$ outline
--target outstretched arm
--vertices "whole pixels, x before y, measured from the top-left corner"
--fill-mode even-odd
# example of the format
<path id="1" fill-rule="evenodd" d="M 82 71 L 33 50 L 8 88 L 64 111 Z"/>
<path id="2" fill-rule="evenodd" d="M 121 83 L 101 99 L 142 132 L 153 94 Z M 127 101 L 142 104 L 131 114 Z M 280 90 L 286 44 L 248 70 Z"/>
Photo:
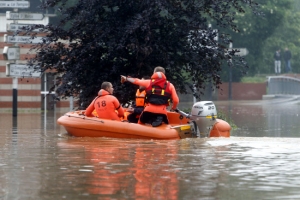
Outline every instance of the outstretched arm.
<path id="1" fill-rule="evenodd" d="M 136 85 L 143 86 L 147 88 L 150 84 L 151 79 L 150 81 L 149 79 L 147 80 L 142 80 L 137 78 L 127 77 L 123 75 L 121 75 L 121 83 L 123 83 L 127 81 L 132 83 Z"/>
<path id="2" fill-rule="evenodd" d="M 179 98 L 175 89 L 174 85 L 172 84 L 170 84 L 171 96 L 173 102 L 171 110 L 175 110 L 176 109 L 178 104 L 179 104 Z"/>

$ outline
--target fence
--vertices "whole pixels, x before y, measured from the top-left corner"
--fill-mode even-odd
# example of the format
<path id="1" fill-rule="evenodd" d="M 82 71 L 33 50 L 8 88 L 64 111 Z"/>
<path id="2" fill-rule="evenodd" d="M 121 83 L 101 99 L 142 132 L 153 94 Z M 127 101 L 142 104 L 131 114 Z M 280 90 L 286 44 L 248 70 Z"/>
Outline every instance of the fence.
<path id="1" fill-rule="evenodd" d="M 283 76 L 272 76 L 268 77 L 268 87 L 267 94 L 270 95 L 278 94 L 285 95 L 300 95 L 300 79 L 295 78 L 291 77 Z"/>

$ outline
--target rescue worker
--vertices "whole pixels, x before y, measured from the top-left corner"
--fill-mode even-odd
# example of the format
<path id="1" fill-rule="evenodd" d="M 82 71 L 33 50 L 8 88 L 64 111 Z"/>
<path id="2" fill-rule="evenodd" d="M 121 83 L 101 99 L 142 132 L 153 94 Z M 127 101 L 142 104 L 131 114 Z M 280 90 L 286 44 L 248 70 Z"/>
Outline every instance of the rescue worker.
<path id="1" fill-rule="evenodd" d="M 98 95 L 91 103 L 87 108 L 85 112 L 86 117 L 87 116 L 93 116 L 92 112 L 95 110 L 99 118 L 121 121 L 120 117 L 124 117 L 124 111 L 117 98 L 112 95 L 114 90 L 112 84 L 109 82 L 103 82 L 101 86 L 101 90 L 98 93 Z"/>
<path id="2" fill-rule="evenodd" d="M 165 74 L 165 70 L 162 66 L 157 66 L 154 70 L 154 72 L 150 80 L 142 80 L 135 78 L 128 77 L 121 75 L 121 82 L 127 81 L 137 85 L 144 86 L 146 91 L 146 97 L 145 102 L 146 104 L 144 110 L 141 115 L 138 123 L 144 124 L 149 122 L 154 127 L 160 126 L 163 122 L 167 124 L 169 123 L 167 115 L 167 106 L 169 106 L 171 99 L 173 103 L 171 110 L 175 110 L 179 102 L 179 99 L 176 92 L 174 85 L 167 80 Z"/>
<path id="3" fill-rule="evenodd" d="M 135 105 L 132 107 L 134 108 L 132 113 L 127 116 L 128 121 L 132 123 L 138 123 L 138 118 L 139 120 L 140 115 L 143 111 L 145 106 L 145 101 L 146 93 L 145 89 L 147 89 L 143 86 L 139 86 L 139 87 L 136 92 L 136 96 Z M 147 77 L 143 77 L 142 80 L 149 79 L 148 75 Z"/>

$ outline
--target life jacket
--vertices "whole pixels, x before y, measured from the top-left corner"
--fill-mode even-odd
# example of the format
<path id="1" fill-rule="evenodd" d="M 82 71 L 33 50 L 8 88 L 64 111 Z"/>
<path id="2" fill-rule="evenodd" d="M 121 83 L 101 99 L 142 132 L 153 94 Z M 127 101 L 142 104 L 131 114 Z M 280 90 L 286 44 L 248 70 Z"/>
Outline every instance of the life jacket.
<path id="1" fill-rule="evenodd" d="M 145 90 L 141 91 L 140 90 L 139 88 L 136 93 L 136 102 L 135 100 L 136 104 L 136 107 L 140 107 L 144 106 L 145 102 L 146 92 Z"/>
<path id="2" fill-rule="evenodd" d="M 150 103 L 156 105 L 164 105 L 168 106 L 170 103 L 171 93 L 170 86 L 170 82 L 165 79 L 161 78 L 157 78 L 159 79 L 151 79 L 151 82 L 148 88 L 144 89 L 146 90 L 146 97 L 145 101 L 146 103 Z"/>

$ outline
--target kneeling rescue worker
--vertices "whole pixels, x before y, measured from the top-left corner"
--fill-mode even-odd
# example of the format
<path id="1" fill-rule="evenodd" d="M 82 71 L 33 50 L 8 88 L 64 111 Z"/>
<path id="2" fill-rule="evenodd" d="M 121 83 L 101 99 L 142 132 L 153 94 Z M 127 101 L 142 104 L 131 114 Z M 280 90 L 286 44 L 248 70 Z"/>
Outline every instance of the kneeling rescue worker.
<path id="1" fill-rule="evenodd" d="M 173 104 L 171 110 L 175 110 L 179 102 L 179 99 L 175 89 L 174 85 L 167 80 L 165 74 L 165 68 L 159 66 L 154 69 L 154 72 L 150 80 L 142 80 L 135 78 L 128 77 L 121 75 L 121 82 L 127 81 L 140 86 L 144 86 L 146 92 L 145 107 L 139 119 L 139 123 L 143 124 L 148 123 L 155 127 L 160 126 L 163 122 L 167 124 L 169 123 L 167 115 L 167 106 L 169 106 L 171 99 Z"/>
<path id="2" fill-rule="evenodd" d="M 136 98 L 135 103 L 133 107 L 134 108 L 132 113 L 127 116 L 128 121 L 132 123 L 138 123 L 139 118 L 141 113 L 144 111 L 145 105 L 146 92 L 145 89 L 147 89 L 143 86 L 139 86 L 139 87 L 136 92 Z M 142 78 L 142 80 L 149 79 L 149 76 L 146 76 Z"/>
<path id="3" fill-rule="evenodd" d="M 93 114 L 92 114 L 95 108 L 97 114 L 99 118 L 106 119 L 121 121 L 120 117 L 124 117 L 124 111 L 118 100 L 115 96 L 111 95 L 113 94 L 113 87 L 111 83 L 109 82 L 103 82 L 101 86 L 101 90 L 98 92 L 98 96 L 95 98 L 87 108 L 85 112 L 86 117 L 87 116 L 93 116 Z"/>

